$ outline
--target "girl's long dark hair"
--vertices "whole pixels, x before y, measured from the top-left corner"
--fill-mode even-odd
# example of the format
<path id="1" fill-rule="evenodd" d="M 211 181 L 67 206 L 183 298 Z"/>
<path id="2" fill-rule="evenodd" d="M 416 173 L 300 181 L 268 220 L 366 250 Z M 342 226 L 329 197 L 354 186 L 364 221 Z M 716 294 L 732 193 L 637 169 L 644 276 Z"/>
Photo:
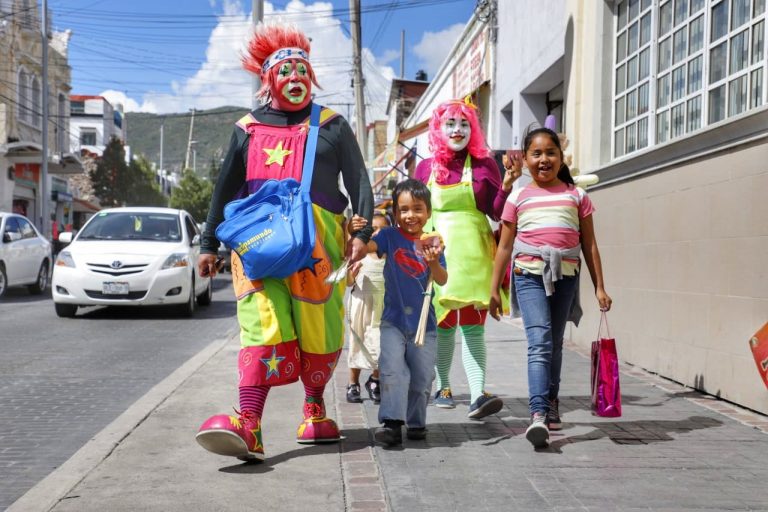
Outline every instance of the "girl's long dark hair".
<path id="1" fill-rule="evenodd" d="M 530 127 L 524 137 L 523 148 L 523 154 L 526 154 L 534 138 L 538 135 L 548 135 L 560 152 L 562 161 L 564 156 L 559 137 L 554 131 L 548 128 L 541 127 L 531 128 Z M 561 167 L 558 172 L 557 177 L 560 181 L 571 185 L 575 185 L 573 178 L 567 165 L 563 162 Z"/>

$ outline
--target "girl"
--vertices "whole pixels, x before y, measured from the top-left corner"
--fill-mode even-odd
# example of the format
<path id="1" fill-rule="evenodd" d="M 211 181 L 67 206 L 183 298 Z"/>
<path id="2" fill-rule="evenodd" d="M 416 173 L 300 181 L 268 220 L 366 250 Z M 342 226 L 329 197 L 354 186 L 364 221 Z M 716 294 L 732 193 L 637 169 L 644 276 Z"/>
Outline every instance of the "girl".
<path id="1" fill-rule="evenodd" d="M 378 358 L 380 348 L 379 331 L 384 299 L 384 277 L 383 272 L 385 261 L 374 253 L 370 253 L 362 260 L 351 267 L 346 281 L 352 286 L 349 311 L 350 324 L 350 337 L 348 357 L 349 375 L 346 397 L 347 401 L 353 403 L 362 402 L 359 378 L 362 369 L 373 370 L 365 385 L 370 399 L 377 405 L 380 401 L 379 370 L 365 357 L 358 343 L 362 343 L 375 363 Z M 381 229 L 390 225 L 388 218 L 383 211 L 374 211 L 372 222 L 375 236 Z M 365 219 L 359 216 L 353 216 L 349 228 L 350 234 L 362 229 L 365 225 Z"/>
<path id="2" fill-rule="evenodd" d="M 558 430 L 562 427 L 558 407 L 563 338 L 566 322 L 571 319 L 577 326 L 581 315 L 578 292 L 580 256 L 582 250 L 594 287 L 599 306 L 604 311 L 609 310 L 612 302 L 604 288 L 600 256 L 594 233 L 592 214 L 595 208 L 586 193 L 575 186 L 568 167 L 563 163 L 563 154 L 557 134 L 548 128 L 536 128 L 524 137 L 523 156 L 533 180 L 528 186 L 514 191 L 508 198 L 501 217 L 503 222 L 500 243 L 495 259 L 491 284 L 490 314 L 498 320 L 502 311 L 499 289 L 504 270 L 511 257 L 513 268 L 511 284 L 512 315 L 522 317 L 528 341 L 528 380 L 531 423 L 526 432 L 526 438 L 537 448 L 549 445 L 549 429 Z"/>
<path id="3" fill-rule="evenodd" d="M 420 162 L 414 176 L 429 187 L 434 208 L 432 220 L 436 229 L 446 240 L 446 258 L 452 277 L 446 286 L 437 287 L 435 304 L 438 322 L 437 390 L 434 403 L 438 408 L 455 408 L 449 377 L 454 352 L 456 331 L 460 330 L 463 339 L 462 359 L 470 390 L 469 418 L 478 419 L 498 412 L 504 404 L 500 398 L 485 391 L 486 364 L 485 323 L 489 301 L 488 289 L 492 271 L 495 244 L 488 218 L 498 221 L 517 174 L 509 169 L 502 180 L 498 166 L 490 156 L 475 106 L 468 99 L 443 102 L 435 110 L 430 121 L 429 147 L 434 156 Z"/>
<path id="4" fill-rule="evenodd" d="M 430 275 L 436 284 L 444 285 L 448 278 L 441 245 L 435 246 L 423 242 L 424 228 L 431 214 L 430 192 L 424 184 L 411 178 L 397 184 L 393 192 L 394 215 L 397 227 L 384 227 L 368 244 L 368 250 L 382 256 L 387 255 L 384 271 L 385 289 L 384 304 L 380 332 L 381 353 L 379 357 L 381 390 L 381 403 L 378 417 L 383 426 L 375 430 L 375 439 L 386 446 L 396 446 L 402 443 L 401 425 L 406 424 L 408 440 L 423 440 L 426 436 L 426 408 L 433 380 L 436 351 L 436 320 L 433 306 L 429 303 L 429 312 L 423 346 L 418 346 L 414 343 Z"/>

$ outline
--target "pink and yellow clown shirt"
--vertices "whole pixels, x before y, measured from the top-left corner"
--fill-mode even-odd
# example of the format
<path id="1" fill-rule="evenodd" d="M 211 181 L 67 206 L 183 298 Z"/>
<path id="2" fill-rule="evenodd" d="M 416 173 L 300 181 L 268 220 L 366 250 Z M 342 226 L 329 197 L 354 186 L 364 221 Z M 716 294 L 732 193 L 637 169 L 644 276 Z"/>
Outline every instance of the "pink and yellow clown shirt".
<path id="1" fill-rule="evenodd" d="M 232 270 L 241 341 L 238 365 L 240 386 L 277 386 L 301 380 L 311 385 L 324 385 L 331 377 L 343 344 L 343 299 L 346 283 L 328 284 L 324 281 L 343 260 L 345 242 L 342 225 L 344 217 L 313 204 L 316 238 L 312 266 L 301 270 L 284 279 L 270 278 L 251 280 L 245 277 L 237 254 L 232 251 Z M 275 126 L 259 123 L 249 113 L 236 124 L 250 135 L 246 171 L 247 190 L 251 194 L 267 180 L 292 178 L 301 181 L 305 146 L 309 127 L 308 120 L 300 124 L 285 126 Z M 321 126 L 338 115 L 329 109 L 322 108 L 320 122 Z"/>

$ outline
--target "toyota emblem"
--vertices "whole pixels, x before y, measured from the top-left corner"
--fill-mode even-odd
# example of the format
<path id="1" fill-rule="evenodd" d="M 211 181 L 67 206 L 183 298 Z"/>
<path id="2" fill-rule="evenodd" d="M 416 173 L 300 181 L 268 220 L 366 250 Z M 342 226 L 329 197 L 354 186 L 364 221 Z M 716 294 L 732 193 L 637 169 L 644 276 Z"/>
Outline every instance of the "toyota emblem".
<path id="1" fill-rule="evenodd" d="M 123 267 L 123 263 L 121 261 L 117 260 L 116 260 L 112 262 L 110 266 L 114 269 L 119 269 Z"/>

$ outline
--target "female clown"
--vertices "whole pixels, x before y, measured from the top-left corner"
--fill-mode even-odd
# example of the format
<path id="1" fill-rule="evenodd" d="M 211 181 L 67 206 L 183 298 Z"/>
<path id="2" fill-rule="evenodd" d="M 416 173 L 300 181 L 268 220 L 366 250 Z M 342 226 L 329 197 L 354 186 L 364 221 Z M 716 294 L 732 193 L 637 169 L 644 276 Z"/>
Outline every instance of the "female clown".
<path id="1" fill-rule="evenodd" d="M 232 271 L 241 341 L 238 363 L 240 408 L 237 415 L 222 414 L 211 417 L 201 427 L 195 439 L 208 451 L 245 460 L 263 460 L 262 415 L 266 398 L 271 388 L 301 380 L 305 390 L 303 413 L 296 435 L 299 443 L 333 442 L 341 438 L 334 420 L 326 417 L 323 392 L 332 375 L 343 344 L 344 328 L 343 320 L 345 283 L 328 284 L 325 279 L 348 258 L 352 263 L 364 258 L 371 228 L 359 231 L 346 243 L 342 224 L 348 201 L 339 188 L 339 173 L 350 197 L 353 212 L 370 221 L 373 210 L 373 197 L 364 162 L 351 128 L 343 118 L 327 108 L 315 108 L 311 100 L 311 87 L 317 84 L 309 59 L 310 45 L 307 37 L 292 26 L 259 25 L 243 58 L 244 68 L 261 76 L 262 86 L 258 93 L 262 104 L 236 123 L 228 152 L 214 190 L 198 262 L 199 275 L 214 275 L 218 244 L 214 230 L 222 222 L 225 203 L 253 193 L 267 180 L 293 178 L 300 182 L 304 158 L 314 158 L 314 169 L 310 191 L 313 207 L 316 236 L 312 265 L 284 279 L 268 278 L 253 281 L 246 278 L 236 253 L 232 253 Z M 310 117 L 319 119 L 319 131 L 315 152 L 306 144 Z"/>
<path id="2" fill-rule="evenodd" d="M 462 358 L 470 389 L 469 418 L 479 419 L 499 411 L 503 404 L 500 398 L 485 391 L 486 357 L 484 326 L 490 297 L 484 286 L 491 278 L 495 244 L 488 217 L 498 222 L 509 193 L 520 169 L 514 166 L 505 173 L 503 181 L 497 165 L 490 156 L 478 118 L 477 108 L 468 99 L 444 102 L 435 109 L 429 123 L 429 146 L 433 156 L 420 162 L 415 171 L 415 177 L 427 184 L 431 191 L 434 227 L 444 238 L 447 267 L 451 276 L 445 286 L 436 286 L 435 305 L 438 322 L 437 388 L 434 405 L 441 408 L 455 408 L 449 378 L 455 343 L 455 333 L 458 327 L 463 337 Z"/>

